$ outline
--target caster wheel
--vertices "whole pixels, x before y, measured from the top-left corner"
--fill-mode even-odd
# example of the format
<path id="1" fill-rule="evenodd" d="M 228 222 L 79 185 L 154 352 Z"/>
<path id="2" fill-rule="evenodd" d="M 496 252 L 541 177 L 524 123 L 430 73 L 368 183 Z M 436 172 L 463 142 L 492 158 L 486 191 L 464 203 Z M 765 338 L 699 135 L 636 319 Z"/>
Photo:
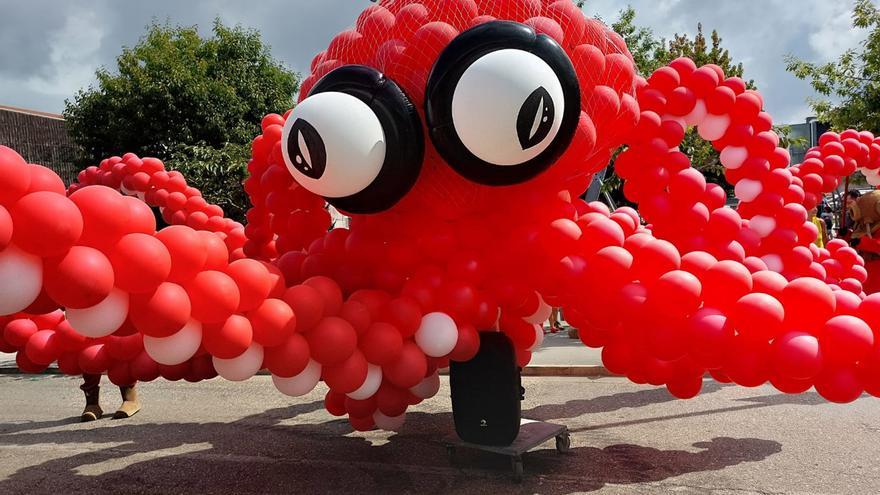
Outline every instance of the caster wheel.
<path id="1" fill-rule="evenodd" d="M 556 437 L 556 448 L 559 453 L 566 453 L 570 452 L 570 436 L 567 432 L 563 434 Z"/>

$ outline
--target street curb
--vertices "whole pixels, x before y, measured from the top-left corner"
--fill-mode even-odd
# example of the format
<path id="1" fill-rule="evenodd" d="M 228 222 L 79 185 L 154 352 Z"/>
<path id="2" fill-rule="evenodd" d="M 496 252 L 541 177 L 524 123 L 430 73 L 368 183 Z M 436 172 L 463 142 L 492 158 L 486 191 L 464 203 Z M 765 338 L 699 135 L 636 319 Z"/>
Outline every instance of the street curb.
<path id="1" fill-rule="evenodd" d="M 605 367 L 598 365 L 539 365 L 535 366 L 528 366 L 522 370 L 522 376 L 533 377 L 603 377 L 616 376 L 608 371 Z M 0 375 L 24 375 L 29 374 L 20 371 L 17 367 L 10 367 L 0 367 Z M 38 374 L 55 375 L 63 374 L 56 368 L 50 368 Z M 448 367 L 440 370 L 440 375 L 448 375 Z M 268 371 L 262 370 L 257 375 L 269 375 Z"/>

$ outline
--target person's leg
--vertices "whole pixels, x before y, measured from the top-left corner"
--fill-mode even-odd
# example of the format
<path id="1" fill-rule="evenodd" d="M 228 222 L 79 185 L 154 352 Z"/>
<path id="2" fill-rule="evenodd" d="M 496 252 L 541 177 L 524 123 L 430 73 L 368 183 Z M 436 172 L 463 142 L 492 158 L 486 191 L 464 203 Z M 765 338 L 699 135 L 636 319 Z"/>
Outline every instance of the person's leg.
<path id="1" fill-rule="evenodd" d="M 119 386 L 122 397 L 123 403 L 114 415 L 114 419 L 124 419 L 129 418 L 140 411 L 140 405 L 137 394 L 136 386 L 136 382 L 130 385 L 129 386 Z"/>
<path id="2" fill-rule="evenodd" d="M 83 374 L 83 383 L 80 388 L 84 392 L 86 400 L 86 405 L 81 417 L 82 422 L 94 421 L 102 417 L 103 412 L 99 404 L 99 388 L 101 375 L 97 375 Z"/>

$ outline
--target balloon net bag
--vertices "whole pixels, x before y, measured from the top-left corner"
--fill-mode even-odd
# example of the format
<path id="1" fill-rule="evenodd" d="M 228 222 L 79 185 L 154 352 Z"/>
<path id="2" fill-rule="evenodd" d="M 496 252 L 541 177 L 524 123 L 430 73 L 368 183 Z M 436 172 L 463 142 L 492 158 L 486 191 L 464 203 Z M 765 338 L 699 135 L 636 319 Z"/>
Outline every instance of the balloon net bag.
<path id="1" fill-rule="evenodd" d="M 546 35 L 559 45 L 575 70 L 579 84 L 580 109 L 572 146 L 545 172 L 527 184 L 486 187 L 468 180 L 455 171 L 455 160 L 443 159 L 428 137 L 431 129 L 425 129 L 426 145 L 422 171 L 414 188 L 401 203 L 401 207 L 419 207 L 449 219 L 496 204 L 499 195 L 518 194 L 562 183 L 576 197 L 585 191 L 593 174 L 607 165 L 613 151 L 622 144 L 623 137 L 638 121 L 638 106 L 635 100 L 636 77 L 633 60 L 622 38 L 599 21 L 587 18 L 570 0 L 421 0 L 390 0 L 379 2 L 363 11 L 353 28 L 337 35 L 326 50 L 316 55 L 311 64 L 311 74 L 301 83 L 300 102 L 308 97 L 313 87 L 325 76 L 336 69 L 351 64 L 365 65 L 378 70 L 402 89 L 425 123 L 426 91 L 441 53 L 465 31 L 495 21 L 510 21 L 523 24 L 539 35 Z M 479 126 L 479 115 L 469 118 L 473 126 Z M 491 129 L 481 129 L 488 135 Z"/>

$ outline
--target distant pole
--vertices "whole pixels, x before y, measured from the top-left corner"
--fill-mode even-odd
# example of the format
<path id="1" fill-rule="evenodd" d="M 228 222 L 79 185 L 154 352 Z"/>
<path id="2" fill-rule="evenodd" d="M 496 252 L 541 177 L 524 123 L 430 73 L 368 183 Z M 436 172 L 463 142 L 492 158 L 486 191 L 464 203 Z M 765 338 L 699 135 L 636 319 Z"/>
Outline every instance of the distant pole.
<path id="1" fill-rule="evenodd" d="M 845 228 L 846 212 L 846 201 L 848 194 L 849 190 L 850 178 L 849 176 L 846 177 L 844 193 L 841 203 L 840 224 L 841 229 Z"/>

